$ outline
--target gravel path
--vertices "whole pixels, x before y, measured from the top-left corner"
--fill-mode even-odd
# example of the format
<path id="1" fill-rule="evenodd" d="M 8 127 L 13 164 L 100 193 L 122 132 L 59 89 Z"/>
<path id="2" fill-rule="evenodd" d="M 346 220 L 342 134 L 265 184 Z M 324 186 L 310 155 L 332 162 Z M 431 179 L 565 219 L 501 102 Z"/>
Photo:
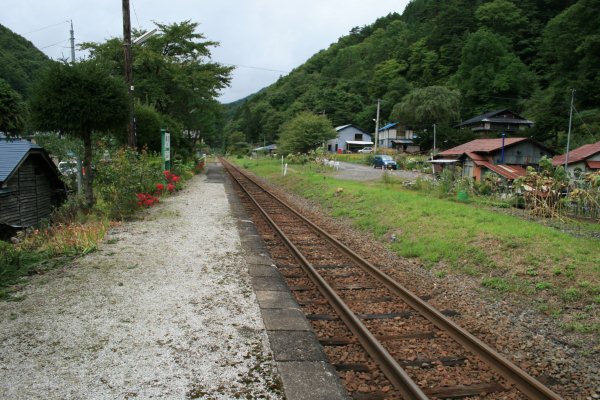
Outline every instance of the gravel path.
<path id="1" fill-rule="evenodd" d="M 183 191 L 144 213 L 141 220 L 124 224 L 112 230 L 98 252 L 80 259 L 73 265 L 36 277 L 16 295 L 24 296 L 21 302 L 0 302 L 0 399 L 173 399 L 196 398 L 221 399 L 236 397 L 251 398 L 281 398 L 279 382 L 235 225 L 222 183 L 209 183 L 203 175 L 194 178 Z"/>
<path id="2" fill-rule="evenodd" d="M 334 172 L 333 176 L 339 179 L 363 181 L 379 179 L 385 173 L 390 174 L 388 175 L 406 179 L 414 179 L 427 176 L 428 175 L 422 173 L 403 170 L 385 170 L 378 168 L 377 169 L 364 165 L 340 162 L 339 170 Z"/>

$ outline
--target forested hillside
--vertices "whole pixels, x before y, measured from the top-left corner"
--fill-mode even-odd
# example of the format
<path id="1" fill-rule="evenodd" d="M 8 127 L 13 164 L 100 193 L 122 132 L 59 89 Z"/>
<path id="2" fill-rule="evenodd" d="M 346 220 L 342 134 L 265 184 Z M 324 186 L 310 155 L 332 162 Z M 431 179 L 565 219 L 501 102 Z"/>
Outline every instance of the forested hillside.
<path id="1" fill-rule="evenodd" d="M 29 88 L 40 69 L 52 62 L 44 53 L 39 50 L 30 42 L 0 24 L 0 78 L 7 82 L 12 88 L 22 96 L 27 98 Z"/>
<path id="2" fill-rule="evenodd" d="M 537 122 L 535 128 L 527 134 L 553 147 L 562 146 L 568 123 L 571 89 L 575 89 L 574 145 L 600 139 L 600 0 L 497 0 L 491 1 L 453 0 L 441 2 L 434 0 L 413 0 L 401 15 L 395 13 L 381 18 L 371 25 L 353 28 L 349 33 L 265 90 L 236 105 L 227 128 L 228 133 L 242 132 L 250 143 L 276 141 L 281 124 L 303 110 L 326 115 L 334 125 L 355 124 L 368 132 L 373 132 L 377 99 L 381 99 L 381 117 L 383 122 L 401 120 L 419 131 L 424 145 L 430 145 L 430 138 L 425 130 L 436 122 L 447 145 L 463 141 L 465 133 L 451 129 L 456 123 L 493 109 L 509 108 Z M 426 104 L 429 113 L 414 114 L 415 100 Z M 460 104 L 456 110 L 447 110 L 449 104 Z"/>

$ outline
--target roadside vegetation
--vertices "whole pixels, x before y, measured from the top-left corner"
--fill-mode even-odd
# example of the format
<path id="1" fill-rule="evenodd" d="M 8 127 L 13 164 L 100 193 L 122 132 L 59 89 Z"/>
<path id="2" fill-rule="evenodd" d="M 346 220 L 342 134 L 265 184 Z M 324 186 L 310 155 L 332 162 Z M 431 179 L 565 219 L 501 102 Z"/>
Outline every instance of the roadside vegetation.
<path id="1" fill-rule="evenodd" d="M 443 182 L 434 187 L 430 182 L 422 182 L 419 190 L 408 189 L 405 182 L 388 177 L 369 183 L 338 180 L 328 176 L 328 170 L 315 163 L 289 165 L 286 177 L 281 176 L 280 160 L 265 159 L 237 159 L 238 164 L 267 179 L 319 204 L 334 218 L 349 218 L 357 228 L 372 233 L 374 237 L 389 244 L 389 248 L 401 256 L 418 259 L 440 279 L 448 275 L 466 275 L 479 281 L 482 286 L 502 296 L 514 296 L 533 303 L 540 312 L 556 317 L 564 328 L 584 333 L 600 334 L 600 252 L 600 227 L 596 224 L 564 219 L 558 220 L 533 218 L 529 212 L 510 208 L 507 202 L 492 204 L 484 198 L 472 195 L 467 202 L 456 200 L 456 188 L 444 186 Z"/>
<path id="2" fill-rule="evenodd" d="M 0 78 L 0 132 L 9 138 L 32 138 L 61 164 L 73 166 L 66 169 L 62 178 L 69 189 L 67 201 L 37 225 L 15 233 L 7 225 L 0 225 L 0 250 L 0 298 L 10 298 L 10 286 L 22 281 L 24 277 L 64 264 L 67 260 L 94 251 L 110 227 L 135 215 L 140 209 L 154 206 L 167 196 L 176 191 L 203 166 L 203 154 L 213 145 L 222 143 L 217 135 L 223 122 L 222 107 L 216 100 L 220 90 L 228 85 L 233 68 L 210 61 L 211 49 L 218 45 L 197 31 L 199 24 L 191 21 L 169 24 L 156 23 L 156 33 L 136 49 L 134 68 L 136 91 L 129 93 L 123 78 L 123 53 L 121 40 L 114 38 L 102 43 L 82 43 L 81 48 L 90 52 L 88 58 L 74 62 L 48 62 L 22 92 L 29 96 L 24 97 Z M 161 152 L 161 130 L 170 133 L 170 165 L 167 172 Z M 135 114 L 135 134 L 128 133 L 128 125 Z M 79 162 L 83 165 L 80 183 L 76 178 Z M 145 33 L 134 31 L 134 38 Z M 7 33 L 0 29 L 0 39 Z"/>
<path id="3" fill-rule="evenodd" d="M 102 143 L 99 148 L 102 155 L 94 160 L 95 172 L 94 197 L 97 201 L 93 207 L 87 207 L 85 197 L 72 192 L 68 200 L 47 219 L 37 227 L 19 231 L 10 242 L 0 241 L 0 298 L 17 299 L 10 295 L 10 286 L 26 281 L 23 277 L 41 273 L 49 269 L 65 265 L 68 261 L 96 250 L 108 230 L 127 219 L 136 218 L 136 213 L 143 209 L 151 207 L 183 187 L 184 183 L 203 168 L 203 161 L 175 162 L 170 171 L 163 171 L 163 161 L 161 155 L 143 150 L 139 152 L 126 148 L 112 148 Z M 65 177 L 74 186 L 75 177 Z"/>

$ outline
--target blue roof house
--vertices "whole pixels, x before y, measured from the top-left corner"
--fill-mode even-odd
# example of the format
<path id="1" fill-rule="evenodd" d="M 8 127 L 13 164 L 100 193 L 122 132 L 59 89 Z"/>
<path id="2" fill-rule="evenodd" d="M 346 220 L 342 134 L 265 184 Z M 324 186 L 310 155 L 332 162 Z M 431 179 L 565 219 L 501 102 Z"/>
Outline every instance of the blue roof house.
<path id="1" fill-rule="evenodd" d="M 395 149 L 400 152 L 415 153 L 420 151 L 419 145 L 415 144 L 413 140 L 415 137 L 413 130 L 401 125 L 399 122 L 390 123 L 382 127 L 378 131 L 378 148 L 386 148 Z"/>
<path id="2" fill-rule="evenodd" d="M 43 219 L 48 217 L 54 208 L 58 206 L 66 195 L 65 185 L 60 178 L 60 173 L 46 151 L 42 148 L 25 140 L 0 138 L 0 225 L 9 226 L 15 228 L 22 228 L 36 225 Z"/>

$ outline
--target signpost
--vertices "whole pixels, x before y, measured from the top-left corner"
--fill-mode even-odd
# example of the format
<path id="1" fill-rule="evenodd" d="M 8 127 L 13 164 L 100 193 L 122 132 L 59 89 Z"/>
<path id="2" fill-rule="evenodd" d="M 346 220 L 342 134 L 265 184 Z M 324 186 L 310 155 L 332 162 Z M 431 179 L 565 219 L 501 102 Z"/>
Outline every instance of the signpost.
<path id="1" fill-rule="evenodd" d="M 170 159 L 170 134 L 165 130 L 167 129 L 161 129 L 161 134 L 162 152 L 164 163 L 164 170 L 170 170 L 171 166 Z"/>

